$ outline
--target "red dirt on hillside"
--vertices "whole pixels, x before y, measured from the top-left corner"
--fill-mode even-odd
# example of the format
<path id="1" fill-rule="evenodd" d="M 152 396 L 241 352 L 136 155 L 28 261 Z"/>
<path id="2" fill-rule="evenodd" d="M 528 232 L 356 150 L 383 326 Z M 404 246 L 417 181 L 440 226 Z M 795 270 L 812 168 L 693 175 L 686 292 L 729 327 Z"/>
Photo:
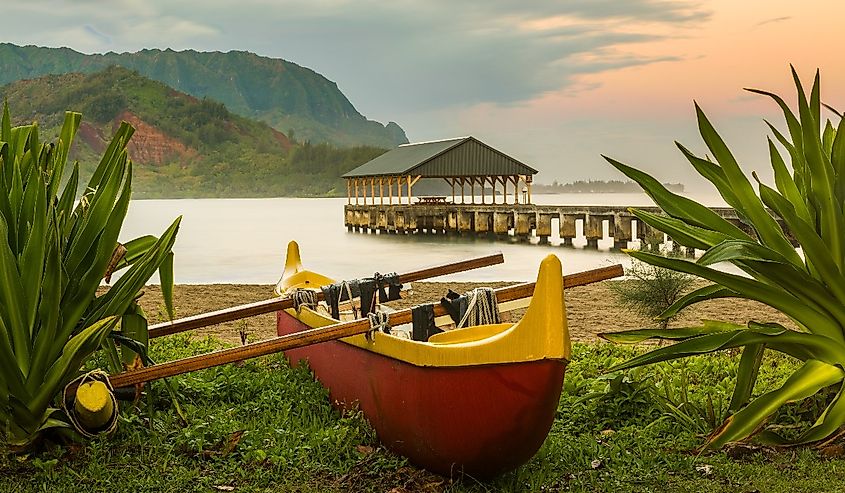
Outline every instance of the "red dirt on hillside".
<path id="1" fill-rule="evenodd" d="M 113 129 L 117 129 L 121 121 L 125 121 L 135 127 L 135 132 L 127 147 L 130 158 L 137 163 L 152 165 L 162 165 L 178 157 L 195 155 L 197 151 L 188 147 L 181 142 L 167 135 L 154 126 L 145 122 L 138 116 L 128 111 L 124 111 L 115 118 Z"/>
<path id="2" fill-rule="evenodd" d="M 91 124 L 85 121 L 80 124 L 77 135 L 80 139 L 92 149 L 95 153 L 100 154 L 106 149 L 105 139 L 99 130 Z"/>

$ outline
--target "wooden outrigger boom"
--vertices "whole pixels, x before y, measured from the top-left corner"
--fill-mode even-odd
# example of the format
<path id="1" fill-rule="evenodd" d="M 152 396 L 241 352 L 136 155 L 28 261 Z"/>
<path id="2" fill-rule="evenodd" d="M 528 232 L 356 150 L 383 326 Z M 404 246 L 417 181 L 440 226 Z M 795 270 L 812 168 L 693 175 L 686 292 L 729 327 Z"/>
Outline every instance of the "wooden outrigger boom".
<path id="1" fill-rule="evenodd" d="M 109 380 L 114 388 L 126 387 L 154 380 L 257 357 L 368 332 L 372 329 L 368 320 L 361 319 L 303 331 L 237 347 L 172 361 L 109 376 Z M 166 327 L 158 329 L 158 336 L 245 317 L 293 307 L 293 303 L 288 299 L 274 299 L 190 318 L 191 322 L 176 321 L 165 326 L 174 326 L 181 329 L 163 333 Z M 413 272 L 400 276 L 400 280 L 407 282 L 502 262 L 500 254 Z M 621 264 L 563 276 L 564 289 L 622 276 L 623 272 Z M 499 303 L 533 296 L 535 283 L 526 283 L 494 290 Z M 389 320 L 392 326 L 412 322 L 411 308 L 390 313 Z M 435 309 L 435 315 L 445 315 L 445 310 L 439 304 Z"/>
<path id="2" fill-rule="evenodd" d="M 217 324 L 241 319 L 286 309 L 294 308 L 293 300 L 289 298 L 282 298 L 279 297 L 201 314 L 154 325 L 149 328 L 149 339 L 173 334 Z M 504 263 L 504 258 L 501 252 L 489 255 L 432 267 L 425 268 L 399 275 L 399 282 L 407 283 Z M 317 296 L 319 301 L 323 299 L 323 294 L 318 291 Z"/>

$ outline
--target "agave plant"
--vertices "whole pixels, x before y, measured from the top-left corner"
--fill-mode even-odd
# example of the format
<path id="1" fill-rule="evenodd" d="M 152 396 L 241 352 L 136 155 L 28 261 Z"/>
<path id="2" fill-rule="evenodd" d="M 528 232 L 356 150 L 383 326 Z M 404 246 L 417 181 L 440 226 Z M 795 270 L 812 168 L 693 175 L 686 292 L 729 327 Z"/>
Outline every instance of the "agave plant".
<path id="1" fill-rule="evenodd" d="M 108 335 L 125 325 L 140 340 L 147 328 L 134 302 L 141 288 L 159 268 L 168 308 L 172 312 L 172 248 L 179 223 L 179 218 L 158 238 L 142 237 L 120 246 L 117 239 L 130 202 L 132 166 L 125 149 L 134 129 L 125 123 L 120 126 L 81 196 L 77 197 L 79 166 L 75 163 L 69 177 L 64 179 L 68 153 L 81 120 L 81 114 L 68 112 L 56 143 L 41 143 L 37 124 L 12 127 L 8 107 L 4 106 L 0 132 L 0 418 L 4 420 L 3 439 L 14 448 L 30 445 L 45 429 L 70 426 L 56 402 L 61 389 L 80 373 L 80 369 L 98 347 L 110 347 L 111 352 L 118 354 Z M 105 294 L 96 296 L 102 280 L 121 269 L 127 269 Z"/>
<path id="2" fill-rule="evenodd" d="M 752 321 L 744 325 L 710 322 L 698 327 L 663 330 L 637 330 L 603 335 L 607 339 L 619 342 L 636 342 L 651 338 L 670 339 L 677 343 L 644 354 L 618 366 L 626 368 L 732 348 L 742 348 L 737 380 L 729 408 L 732 413 L 708 438 L 707 445 L 714 448 L 755 435 L 759 440 L 771 443 L 786 443 L 784 438 L 764 429 L 765 421 L 783 404 L 809 397 L 827 386 L 838 386 L 838 394 L 815 423 L 787 443 L 810 443 L 830 438 L 845 424 L 845 369 L 845 181 L 845 136 L 841 114 L 827 106 L 839 119 L 838 130 L 828 119 L 822 127 L 822 107 L 818 71 L 808 98 L 794 69 L 792 73 L 798 94 L 797 116 L 781 97 L 766 91 L 747 89 L 775 100 L 786 120 L 786 133 L 767 123 L 780 148 L 769 137 L 768 148 L 776 186 L 763 185 L 755 173 L 756 190 L 699 106 L 695 105 L 699 130 L 712 158 L 697 156 L 681 144 L 676 145 L 695 169 L 713 184 L 725 201 L 736 210 L 746 228 L 733 224 L 697 202 L 672 193 L 647 174 L 605 156 L 612 165 L 639 184 L 665 213 L 660 215 L 638 210 L 632 211 L 639 220 L 667 234 L 682 245 L 707 251 L 696 261 L 668 258 L 644 252 L 628 252 L 631 256 L 651 264 L 699 276 L 714 283 L 686 295 L 660 315 L 663 319 L 694 303 L 715 298 L 734 297 L 755 300 L 775 308 L 793 320 L 794 327 Z M 782 352 L 803 362 L 800 367 L 777 389 L 751 399 L 761 357 L 766 349 Z M 718 262 L 730 262 L 747 275 L 731 274 L 711 267 Z M 791 163 L 791 173 L 780 150 L 785 149 Z M 800 254 L 791 241 L 799 243 Z"/>

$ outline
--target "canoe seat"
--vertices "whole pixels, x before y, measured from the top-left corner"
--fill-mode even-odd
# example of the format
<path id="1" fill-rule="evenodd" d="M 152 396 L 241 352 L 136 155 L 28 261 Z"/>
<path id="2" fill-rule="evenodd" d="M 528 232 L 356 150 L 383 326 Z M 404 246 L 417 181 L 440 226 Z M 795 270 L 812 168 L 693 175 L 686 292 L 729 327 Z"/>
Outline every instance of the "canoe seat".
<path id="1" fill-rule="evenodd" d="M 475 326 L 452 330 L 447 331 L 433 335 L 428 339 L 429 343 L 438 345 L 464 343 L 486 339 L 505 331 L 513 326 L 514 324 L 504 323 L 499 324 Z"/>

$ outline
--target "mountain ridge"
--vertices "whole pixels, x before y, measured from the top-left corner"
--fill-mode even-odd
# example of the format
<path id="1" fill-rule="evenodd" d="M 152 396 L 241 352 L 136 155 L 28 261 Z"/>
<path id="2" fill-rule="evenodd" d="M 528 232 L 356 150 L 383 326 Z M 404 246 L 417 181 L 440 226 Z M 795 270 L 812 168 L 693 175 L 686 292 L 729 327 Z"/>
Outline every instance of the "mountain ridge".
<path id="1" fill-rule="evenodd" d="M 240 50 L 203 52 L 194 50 L 146 49 L 135 52 L 84 54 L 69 48 L 48 48 L 31 45 L 21 46 L 10 43 L 0 43 L 0 85 L 41 76 L 69 73 L 94 73 L 113 65 L 124 67 L 190 95 L 200 98 L 206 97 L 225 104 L 227 109 L 242 116 L 263 121 L 281 132 L 294 135 L 300 140 L 331 143 L 342 146 L 367 145 L 390 148 L 409 141 L 402 128 L 393 121 L 384 126 L 363 116 L 340 90 L 335 82 L 311 69 L 286 60 L 266 57 Z"/>
<path id="2" fill-rule="evenodd" d="M 268 125 L 230 112 L 224 105 L 209 98 L 199 99 L 122 67 L 113 66 L 91 74 L 70 73 L 17 81 L 0 87 L 0 100 L 8 101 L 14 125 L 37 122 L 44 139 L 56 139 L 66 110 L 81 112 L 83 116 L 77 137 L 71 150 L 71 158 L 80 162 L 81 176 L 89 176 L 119 123 L 127 120 L 136 130 L 126 149 L 136 165 L 132 198 L 322 196 L 339 194 L 343 186 L 339 175 L 386 151 L 375 147 L 336 148 L 326 144 L 293 141 Z"/>

